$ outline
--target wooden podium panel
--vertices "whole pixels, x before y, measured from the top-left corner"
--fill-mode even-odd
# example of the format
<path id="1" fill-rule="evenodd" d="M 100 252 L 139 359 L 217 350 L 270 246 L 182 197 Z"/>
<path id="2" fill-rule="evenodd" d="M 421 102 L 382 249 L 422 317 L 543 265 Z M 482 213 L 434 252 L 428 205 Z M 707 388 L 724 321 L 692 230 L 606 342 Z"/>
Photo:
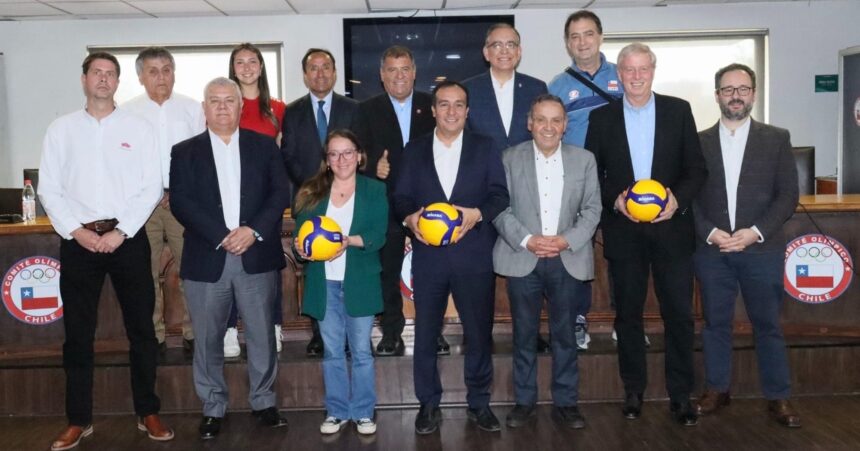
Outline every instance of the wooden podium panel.
<path id="1" fill-rule="evenodd" d="M 801 196 L 801 205 L 785 227 L 788 238 L 822 232 L 840 241 L 856 259 L 860 248 L 860 195 Z M 855 280 L 838 300 L 822 304 L 803 304 L 786 295 L 782 315 L 786 334 L 860 336 L 860 328 L 856 320 L 860 315 L 860 286 Z M 59 258 L 59 239 L 46 217 L 39 217 L 35 224 L 0 225 L 0 272 L 4 272 L 22 258 L 40 255 Z M 19 321 L 4 311 L 0 311 L 0 355 L 54 353 L 60 351 L 64 336 L 62 319 L 51 324 L 36 326 Z M 292 257 L 290 246 L 295 223 L 285 214 L 282 240 L 289 265 L 281 273 L 283 285 L 283 324 L 286 329 L 297 330 L 309 329 L 310 321 L 301 315 L 300 302 L 302 292 L 301 267 Z M 599 230 L 595 242 L 595 279 L 593 283 L 593 302 L 589 320 L 592 331 L 609 331 L 614 317 L 608 280 L 607 264 L 602 255 L 602 240 Z M 98 350 L 125 348 L 126 344 L 120 309 L 108 278 L 101 296 L 96 337 Z M 181 334 L 182 304 L 178 271 L 166 246 L 161 259 L 162 269 L 161 281 L 165 296 L 167 332 L 175 341 Z M 496 281 L 495 304 L 495 322 L 508 323 L 511 315 L 504 277 L 498 277 Z M 646 327 L 653 331 L 660 331 L 659 309 L 653 286 L 649 284 L 645 309 Z M 736 312 L 736 328 L 742 331 L 750 330 L 740 298 Z M 412 301 L 404 300 L 404 313 L 409 325 L 415 317 Z M 699 326 L 702 320 L 700 301 L 697 292 L 694 296 L 694 316 Z M 445 318 L 447 323 L 459 323 L 456 310 L 450 302 Z"/>

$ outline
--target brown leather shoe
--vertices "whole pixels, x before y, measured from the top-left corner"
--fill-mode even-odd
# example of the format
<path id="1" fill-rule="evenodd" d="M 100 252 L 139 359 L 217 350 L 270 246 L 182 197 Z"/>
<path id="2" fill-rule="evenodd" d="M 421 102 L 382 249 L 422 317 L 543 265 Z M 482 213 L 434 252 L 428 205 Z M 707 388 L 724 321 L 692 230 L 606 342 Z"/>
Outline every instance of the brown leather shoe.
<path id="1" fill-rule="evenodd" d="M 714 413 L 722 407 L 730 405 L 731 400 L 729 392 L 719 392 L 708 389 L 700 396 L 695 404 L 696 413 L 699 415 L 706 415 Z"/>
<path id="2" fill-rule="evenodd" d="M 69 425 L 57 438 L 52 444 L 51 449 L 53 451 L 62 451 L 71 449 L 77 446 L 82 438 L 89 436 L 93 433 L 93 425 L 88 425 L 84 427 L 79 426 Z"/>
<path id="3" fill-rule="evenodd" d="M 797 428 L 801 427 L 801 423 L 800 416 L 787 399 L 775 400 L 768 401 L 768 410 L 771 416 L 779 423 L 790 428 Z"/>
<path id="4" fill-rule="evenodd" d="M 138 423 L 137 425 L 139 430 L 147 432 L 148 437 L 153 440 L 160 441 L 168 441 L 174 439 L 174 431 L 171 429 L 162 422 L 157 414 L 152 414 L 138 419 Z"/>

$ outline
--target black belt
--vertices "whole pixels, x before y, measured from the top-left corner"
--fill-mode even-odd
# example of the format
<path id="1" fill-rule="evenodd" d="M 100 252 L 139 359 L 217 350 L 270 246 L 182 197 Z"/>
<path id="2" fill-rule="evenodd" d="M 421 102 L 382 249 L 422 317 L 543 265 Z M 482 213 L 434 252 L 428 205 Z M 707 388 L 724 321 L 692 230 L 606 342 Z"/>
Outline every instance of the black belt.
<path id="1" fill-rule="evenodd" d="M 114 218 L 111 219 L 99 220 L 88 223 L 82 225 L 85 229 L 90 230 L 95 232 L 99 235 L 104 235 L 104 234 L 114 230 L 118 224 L 118 220 Z"/>

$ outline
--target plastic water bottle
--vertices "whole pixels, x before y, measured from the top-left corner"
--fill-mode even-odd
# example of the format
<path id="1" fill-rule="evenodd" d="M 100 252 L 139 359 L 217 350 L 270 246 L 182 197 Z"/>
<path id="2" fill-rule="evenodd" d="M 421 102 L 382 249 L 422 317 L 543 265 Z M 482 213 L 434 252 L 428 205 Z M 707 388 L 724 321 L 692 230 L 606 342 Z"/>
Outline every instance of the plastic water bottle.
<path id="1" fill-rule="evenodd" d="M 22 192 L 22 213 L 23 219 L 27 222 L 33 222 L 36 217 L 36 194 L 30 179 L 25 180 L 24 188 Z"/>

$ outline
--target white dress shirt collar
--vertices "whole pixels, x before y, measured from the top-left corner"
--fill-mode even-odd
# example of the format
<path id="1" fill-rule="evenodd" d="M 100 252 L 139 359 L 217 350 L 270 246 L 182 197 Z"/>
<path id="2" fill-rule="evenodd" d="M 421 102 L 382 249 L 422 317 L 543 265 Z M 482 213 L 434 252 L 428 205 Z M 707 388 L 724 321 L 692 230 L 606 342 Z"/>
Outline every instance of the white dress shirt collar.
<path id="1" fill-rule="evenodd" d="M 512 121 L 514 100 L 515 74 L 503 84 L 494 76 L 491 69 L 490 75 L 495 94 L 497 105 L 505 131 L 507 137 L 510 133 L 510 126 Z"/>
<path id="2" fill-rule="evenodd" d="M 209 132 L 216 169 L 219 191 L 221 196 L 223 216 L 228 229 L 233 230 L 240 226 L 241 170 L 239 140 L 239 132 L 238 127 L 231 136 L 229 144 L 225 144 L 221 138 L 210 129 Z"/>
<path id="3" fill-rule="evenodd" d="M 439 139 L 434 128 L 433 137 L 433 149 L 434 163 L 439 180 L 447 199 L 450 200 L 456 180 L 459 168 L 459 164 L 462 151 L 463 137 L 463 132 L 460 133 L 450 146 L 447 145 Z"/>

